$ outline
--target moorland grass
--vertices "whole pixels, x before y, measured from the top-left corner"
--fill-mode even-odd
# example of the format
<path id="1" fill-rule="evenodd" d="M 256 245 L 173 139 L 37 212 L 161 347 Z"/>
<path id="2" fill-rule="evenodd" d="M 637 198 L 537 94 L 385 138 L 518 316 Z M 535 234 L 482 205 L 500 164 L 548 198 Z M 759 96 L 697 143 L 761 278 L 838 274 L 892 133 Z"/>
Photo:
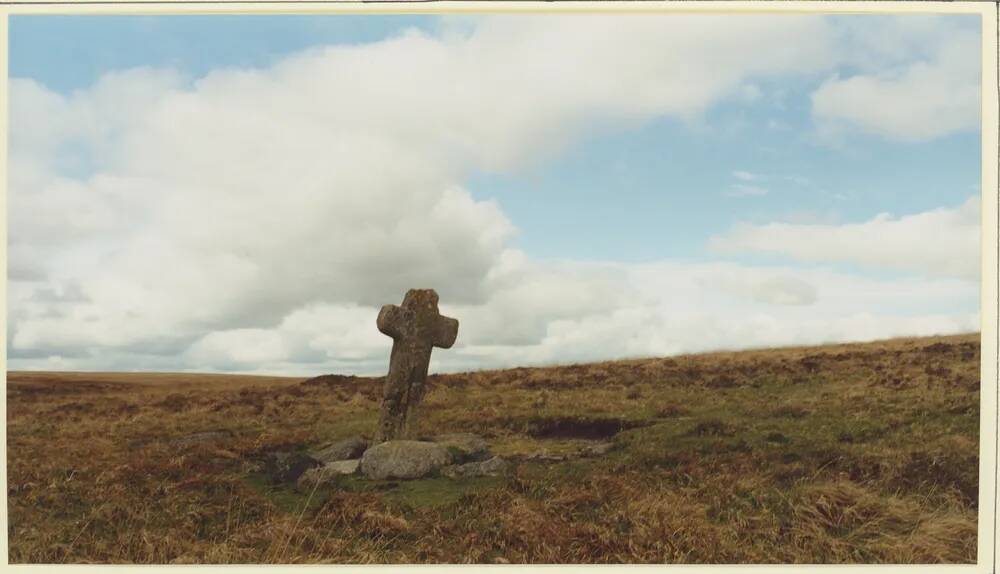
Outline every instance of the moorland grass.
<path id="1" fill-rule="evenodd" d="M 454 480 L 441 477 L 412 481 L 368 481 L 352 475 L 308 492 L 270 483 L 243 463 L 267 451 L 308 448 L 373 429 L 381 380 L 337 376 L 314 379 L 183 374 L 10 372 L 7 379 L 9 542 L 11 563 L 811 563 L 970 563 L 976 560 L 978 494 L 979 336 L 967 335 L 805 348 L 765 350 L 431 376 L 420 425 L 429 432 L 475 432 L 487 437 L 495 453 L 522 461 L 506 476 Z M 535 453 L 569 454 L 597 439 L 614 440 L 615 448 L 603 456 L 552 462 L 523 460 Z M 203 431 L 229 431 L 226 439 L 185 445 L 172 440 Z"/>

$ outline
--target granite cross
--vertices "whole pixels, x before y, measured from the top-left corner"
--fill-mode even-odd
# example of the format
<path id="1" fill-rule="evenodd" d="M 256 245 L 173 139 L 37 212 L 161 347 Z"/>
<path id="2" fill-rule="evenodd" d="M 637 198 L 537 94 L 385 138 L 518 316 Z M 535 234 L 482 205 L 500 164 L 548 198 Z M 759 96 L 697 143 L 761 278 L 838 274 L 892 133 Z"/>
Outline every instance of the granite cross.
<path id="1" fill-rule="evenodd" d="M 372 444 L 398 439 L 415 438 L 416 426 L 416 409 L 423 395 L 432 347 L 450 348 L 456 340 L 459 322 L 455 319 L 440 315 L 438 309 L 438 295 L 433 289 L 411 289 L 406 294 L 401 306 L 391 305 L 383 306 L 377 318 L 377 326 L 380 331 L 394 339 L 388 374 L 385 379 L 384 392 L 379 421 Z"/>

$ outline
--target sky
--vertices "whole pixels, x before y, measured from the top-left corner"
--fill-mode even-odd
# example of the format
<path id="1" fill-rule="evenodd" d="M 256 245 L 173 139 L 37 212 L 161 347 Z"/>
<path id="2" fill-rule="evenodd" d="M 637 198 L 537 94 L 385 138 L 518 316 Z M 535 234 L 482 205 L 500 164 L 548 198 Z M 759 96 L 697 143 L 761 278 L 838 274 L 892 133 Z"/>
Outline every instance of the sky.
<path id="1" fill-rule="evenodd" d="M 374 328 L 380 305 L 399 302 L 408 288 L 435 288 L 442 312 L 461 321 L 456 345 L 433 354 L 432 369 L 443 372 L 979 331 L 980 39 L 978 16 L 874 15 L 537 15 L 473 16 L 11 16 L 9 28 L 8 369 L 194 371 L 301 375 L 383 373 L 392 341 Z"/>

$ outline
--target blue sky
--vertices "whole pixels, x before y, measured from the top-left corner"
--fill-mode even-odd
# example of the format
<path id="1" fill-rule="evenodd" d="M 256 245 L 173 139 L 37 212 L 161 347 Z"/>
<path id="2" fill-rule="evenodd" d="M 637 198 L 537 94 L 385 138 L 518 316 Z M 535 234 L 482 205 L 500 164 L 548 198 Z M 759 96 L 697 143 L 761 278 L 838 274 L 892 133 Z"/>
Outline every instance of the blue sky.
<path id="1" fill-rule="evenodd" d="M 623 61 L 643 60 L 604 95 L 590 96 L 591 78 L 617 73 L 615 67 L 589 70 L 581 37 L 603 25 L 593 20 L 578 31 L 571 17 L 550 35 L 514 19 L 427 16 L 13 16 L 10 18 L 10 76 L 14 79 L 11 216 L 19 205 L 61 197 L 70 181 L 85 189 L 115 177 L 141 177 L 153 189 L 169 183 L 121 159 L 137 153 L 128 133 L 145 134 L 152 120 L 197 97 L 229 109 L 214 85 L 273 91 L 271 76 L 314 84 L 288 69 L 351 70 L 350 74 L 372 74 L 374 84 L 398 90 L 382 101 L 349 100 L 378 124 L 393 107 L 433 103 L 439 85 L 421 85 L 422 78 L 448 78 L 444 97 L 457 97 L 450 86 L 499 82 L 505 69 L 517 70 L 517 50 L 494 50 L 494 36 L 543 43 L 564 34 L 551 68 L 579 83 L 577 92 L 539 85 L 538 107 L 551 106 L 549 115 L 532 116 L 531 85 L 512 87 L 508 100 L 456 102 L 467 114 L 412 128 L 449 149 L 439 171 L 427 176 L 419 161 L 438 158 L 399 126 L 388 127 L 378 144 L 414 156 L 413 178 L 429 177 L 458 187 L 472 228 L 463 240 L 482 247 L 474 260 L 448 267 L 457 257 L 445 250 L 430 264 L 440 276 L 415 271 L 409 281 L 460 277 L 469 287 L 453 290 L 462 310 L 488 324 L 505 297 L 491 282 L 517 258 L 537 276 L 518 275 L 527 284 L 549 285 L 549 276 L 577 273 L 578 266 L 613 265 L 622 274 L 639 273 L 643 264 L 731 265 L 753 278 L 748 284 L 758 305 L 768 273 L 810 287 L 817 279 L 787 279 L 797 274 L 835 273 L 867 285 L 874 281 L 928 281 L 928 294 L 914 304 L 951 315 L 926 318 L 916 307 L 896 314 L 902 325 L 891 333 L 960 330 L 979 311 L 971 281 L 978 253 L 953 254 L 973 262 L 950 272 L 948 256 L 913 244 L 913 253 L 897 251 L 927 233 L 956 233 L 955 246 L 969 238 L 969 198 L 979 197 L 978 81 L 961 62 L 978 56 L 978 16 L 918 17 L 848 16 L 793 20 L 761 16 L 734 24 L 732 46 L 720 45 L 718 57 L 698 49 L 699 38 L 662 39 L 654 24 L 637 32 L 652 34 L 648 50 L 624 46 L 625 33 L 608 50 L 621 49 Z M 135 345 L 162 346 L 89 332 L 71 320 L 39 322 L 44 294 L 78 289 L 99 310 L 97 285 L 135 285 L 133 262 L 97 279 L 38 270 L 11 302 L 16 320 L 10 328 L 15 365 L 136 365 Z M 358 353 L 307 344 L 311 351 L 292 352 L 287 333 L 247 332 L 186 317 L 176 347 L 191 356 L 190 368 L 284 371 L 293 368 L 330 369 Z M 561 321 L 618 317 L 624 310 L 587 308 L 537 321 L 532 334 L 504 355 L 483 334 L 452 368 L 490 363 L 557 361 L 563 356 L 553 342 Z M 71 257 L 113 261 L 113 241 L 154 241 L 141 233 L 92 237 L 92 248 L 81 256 L 79 242 L 52 248 L 35 231 L 14 229 L 14 265 L 20 249 L 55 262 Z M 380 45 L 386 50 L 412 42 L 410 53 L 429 51 L 411 67 L 428 66 L 408 83 L 392 84 L 391 59 L 380 60 Z M 733 346 L 731 335 L 699 345 L 664 338 L 660 347 L 621 349 L 615 355 Z M 281 360 L 253 364 L 234 359 L 233 341 L 270 345 Z M 360 294 L 295 293 L 298 302 L 333 306 L 373 304 Z M 353 209 L 366 185 L 381 189 L 368 172 L 330 209 Z M 884 253 L 836 253 L 837 240 L 859 245 L 889 237 Z M 462 53 L 486 54 L 497 59 L 497 73 L 462 67 Z M 329 77 L 331 105 L 356 80 L 345 71 Z M 283 301 L 273 318 L 296 316 L 290 293 L 260 294 L 267 301 Z M 93 126 L 67 126 L 92 113 L 122 133 Z M 275 163 L 300 140 L 290 134 L 288 150 L 256 150 Z M 26 133 L 66 133 L 53 144 L 35 142 Z M 129 218 L 118 199 L 99 216 Z M 936 300 L 943 280 L 965 295 Z M 776 300 L 795 300 L 816 287 L 781 291 Z M 92 206 L 87 198 L 114 196 L 95 188 L 72 200 Z M 284 113 L 265 100 L 256 108 L 262 117 Z M 154 240 L 174 245 L 178 232 L 164 228 Z M 807 342 L 855 336 L 809 332 Z M 329 133 L 328 143 L 347 134 L 351 120 Z M 69 317 L 83 313 L 64 306 L 44 311 Z M 165 192 L 171 209 L 195 209 Z M 584 279 L 587 289 L 605 284 L 606 275 Z M 729 19 L 697 24 L 711 30 L 729 26 Z M 232 246 L 237 257 L 252 251 L 246 240 Z M 335 190 L 339 174 L 315 174 Z M 510 124 L 490 124 L 490 115 L 510 114 Z M 408 29 L 421 31 L 407 41 L 398 39 Z M 636 103 L 646 93 L 654 100 L 645 108 Z M 789 45 L 797 45 L 802 56 L 787 57 Z M 745 308 L 757 321 L 766 310 Z M 130 103 L 128 118 L 113 107 Z M 254 130 L 252 115 L 238 127 Z M 191 182 L 217 173 L 191 173 Z M 505 101 L 525 102 L 505 112 Z M 861 318 L 863 302 L 849 312 Z M 679 64 L 669 54 L 688 54 Z"/>
<path id="2" fill-rule="evenodd" d="M 12 77 L 31 77 L 58 91 L 64 92 L 88 87 L 102 74 L 109 71 L 142 66 L 179 68 L 192 77 L 198 77 L 217 67 L 254 67 L 265 66 L 284 55 L 314 46 L 331 43 L 344 44 L 375 41 L 406 27 L 432 27 L 435 19 L 425 16 L 389 15 L 377 17 L 343 15 L 334 17 L 310 16 L 53 16 L 11 15 L 10 20 L 10 51 L 9 72 Z"/>

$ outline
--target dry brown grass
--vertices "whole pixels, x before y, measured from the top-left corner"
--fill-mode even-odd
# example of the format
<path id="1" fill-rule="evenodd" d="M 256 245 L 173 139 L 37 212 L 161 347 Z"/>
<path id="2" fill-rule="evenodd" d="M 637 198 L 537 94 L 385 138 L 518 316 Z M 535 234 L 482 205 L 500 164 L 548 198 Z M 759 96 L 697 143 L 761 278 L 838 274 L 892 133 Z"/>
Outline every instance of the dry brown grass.
<path id="1" fill-rule="evenodd" d="M 488 437 L 494 451 L 512 457 L 573 452 L 591 440 L 612 436 L 617 448 L 605 456 L 554 463 L 523 462 L 507 477 L 453 480 L 438 477 L 408 482 L 369 482 L 351 477 L 309 493 L 269 484 L 245 470 L 242 462 L 269 450 L 306 448 L 373 428 L 380 391 L 380 379 L 330 376 L 314 379 L 187 374 L 111 373 L 7 373 L 9 555 L 12 563 L 398 563 L 409 562 L 492 563 L 967 563 L 975 561 L 978 494 L 979 336 L 969 335 L 809 348 L 767 350 L 433 376 L 425 402 L 422 427 L 437 432 L 475 431 Z M 216 432 L 209 442 L 176 441 L 197 432 Z"/>

